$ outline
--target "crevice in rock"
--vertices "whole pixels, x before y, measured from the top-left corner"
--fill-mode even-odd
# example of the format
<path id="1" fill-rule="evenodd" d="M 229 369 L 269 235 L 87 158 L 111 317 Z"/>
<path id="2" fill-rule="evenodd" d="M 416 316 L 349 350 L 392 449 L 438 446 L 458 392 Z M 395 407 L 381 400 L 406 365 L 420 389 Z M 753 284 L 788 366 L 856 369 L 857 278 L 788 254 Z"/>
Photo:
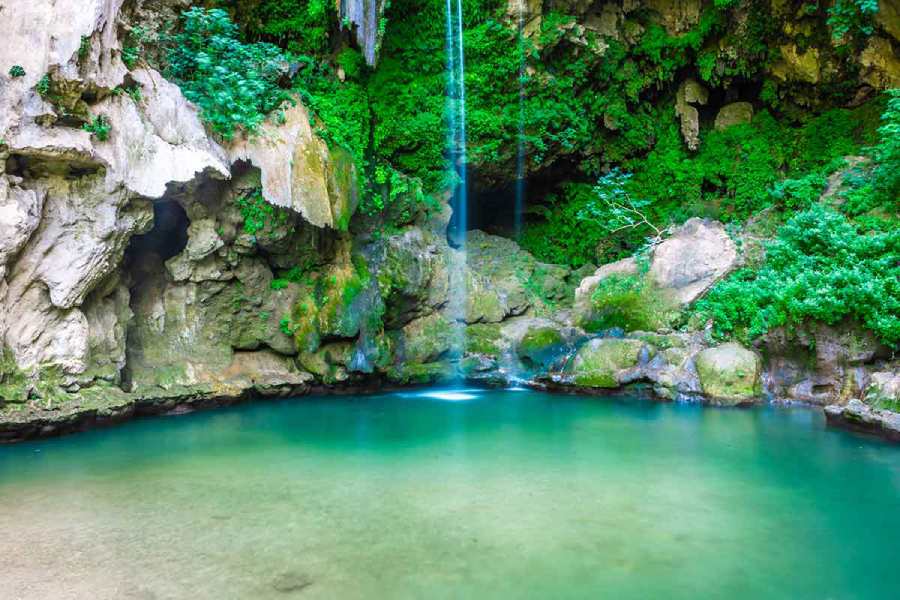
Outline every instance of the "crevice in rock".
<path id="1" fill-rule="evenodd" d="M 177 200 L 165 198 L 154 202 L 154 220 L 152 229 L 145 234 L 133 236 L 124 255 L 123 268 L 129 290 L 131 311 L 135 314 L 141 314 L 138 304 L 149 299 L 156 289 L 162 290 L 167 279 L 165 261 L 181 253 L 187 245 L 190 221 L 184 208 Z M 122 372 L 122 388 L 129 392 L 132 388 L 131 358 L 135 348 L 134 335 L 134 318 L 131 318 L 126 333 L 126 362 Z"/>
<path id="2" fill-rule="evenodd" d="M 35 156 L 19 153 L 12 153 L 6 158 L 5 169 L 6 174 L 29 180 L 47 178 L 53 176 L 59 176 L 69 180 L 74 180 L 103 173 L 104 169 L 100 164 L 86 160 L 80 160 L 76 157 L 68 156 L 61 156 L 57 159 L 51 157 Z"/>

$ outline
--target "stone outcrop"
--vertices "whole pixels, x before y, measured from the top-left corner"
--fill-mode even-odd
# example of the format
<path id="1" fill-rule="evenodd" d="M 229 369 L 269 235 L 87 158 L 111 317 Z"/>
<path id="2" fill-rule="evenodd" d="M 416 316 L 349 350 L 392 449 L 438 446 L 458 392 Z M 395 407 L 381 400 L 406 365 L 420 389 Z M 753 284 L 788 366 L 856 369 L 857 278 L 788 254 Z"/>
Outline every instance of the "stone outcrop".
<path id="1" fill-rule="evenodd" d="M 753 115 L 753 106 L 748 102 L 735 102 L 722 106 L 716 116 L 714 125 L 717 130 L 723 130 L 736 125 L 751 123 Z"/>
<path id="2" fill-rule="evenodd" d="M 292 209 L 316 226 L 346 229 L 357 202 L 356 177 L 351 159 L 343 150 L 330 150 L 326 143 L 313 132 L 309 112 L 299 103 L 285 111 L 284 123 L 267 123 L 258 135 L 236 141 L 229 149 L 230 161 L 247 160 L 262 172 L 262 190 L 266 199 L 274 205 Z"/>
<path id="3" fill-rule="evenodd" d="M 698 299 L 715 283 L 736 267 L 738 259 L 737 247 L 728 235 L 721 223 L 693 218 L 674 231 L 672 235 L 653 249 L 647 274 L 640 273 L 635 258 L 628 258 L 600 267 L 593 275 L 581 281 L 575 293 L 574 317 L 577 323 L 584 325 L 596 320 L 597 313 L 603 308 L 596 306 L 592 298 L 597 287 L 605 280 L 614 275 L 644 278 L 655 298 L 645 298 L 641 300 L 642 308 L 649 302 L 655 302 L 657 312 L 665 313 L 677 306 L 686 306 Z"/>
<path id="4" fill-rule="evenodd" d="M 680 85 L 676 94 L 675 110 L 680 120 L 681 132 L 687 146 L 692 150 L 697 150 L 699 146 L 700 118 L 696 105 L 707 105 L 709 92 L 698 82 L 692 79 L 687 79 Z"/>

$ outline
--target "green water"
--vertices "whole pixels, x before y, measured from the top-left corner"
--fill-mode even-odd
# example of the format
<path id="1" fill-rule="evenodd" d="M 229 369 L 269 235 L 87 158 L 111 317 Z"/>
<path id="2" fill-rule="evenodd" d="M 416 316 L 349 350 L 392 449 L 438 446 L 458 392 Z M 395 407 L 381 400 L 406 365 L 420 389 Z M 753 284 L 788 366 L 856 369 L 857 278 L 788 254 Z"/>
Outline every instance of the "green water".
<path id="1" fill-rule="evenodd" d="M 819 598 L 900 598 L 900 448 L 826 428 L 818 410 L 777 408 L 734 410 L 510 391 L 476 392 L 470 400 L 450 401 L 409 393 L 361 397 L 333 397 L 262 403 L 183 416 L 146 419 L 111 429 L 0 449 L 0 598 L 170 599 L 367 598 Z"/>

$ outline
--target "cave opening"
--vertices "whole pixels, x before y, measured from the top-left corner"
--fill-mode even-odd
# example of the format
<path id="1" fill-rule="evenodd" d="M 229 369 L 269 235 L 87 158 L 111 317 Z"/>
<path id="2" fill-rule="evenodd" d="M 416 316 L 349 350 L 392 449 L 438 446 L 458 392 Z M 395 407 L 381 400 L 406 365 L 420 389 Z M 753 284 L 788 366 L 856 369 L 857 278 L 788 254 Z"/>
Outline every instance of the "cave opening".
<path id="1" fill-rule="evenodd" d="M 188 228 L 190 221 L 182 204 L 176 200 L 162 199 L 153 203 L 153 226 L 147 233 L 136 235 L 132 237 L 125 252 L 123 264 L 130 293 L 130 305 L 134 315 L 148 314 L 146 307 L 154 302 L 167 281 L 165 262 L 183 251 L 188 243 Z M 134 340 L 135 319 L 132 318 L 126 331 L 126 362 L 121 373 L 122 378 L 121 387 L 127 391 L 132 390 L 134 354 L 142 352 Z"/>
<path id="2" fill-rule="evenodd" d="M 484 177 L 474 165 L 470 170 L 468 204 L 468 230 L 480 230 L 490 234 L 515 239 L 516 235 L 516 217 L 517 183 L 514 177 L 500 182 Z M 559 160 L 545 168 L 525 176 L 522 187 L 523 193 L 522 212 L 523 226 L 542 219 L 541 210 L 548 205 L 548 200 L 558 189 L 561 184 L 572 181 L 587 181 L 586 176 L 578 170 L 577 165 L 567 160 Z"/>
<path id="3" fill-rule="evenodd" d="M 152 230 L 144 234 L 133 236 L 126 251 L 126 266 L 132 266 L 145 257 L 151 256 L 163 263 L 183 251 L 188 241 L 188 227 L 190 222 L 185 210 L 177 200 L 157 200 L 153 206 L 154 217 Z"/>

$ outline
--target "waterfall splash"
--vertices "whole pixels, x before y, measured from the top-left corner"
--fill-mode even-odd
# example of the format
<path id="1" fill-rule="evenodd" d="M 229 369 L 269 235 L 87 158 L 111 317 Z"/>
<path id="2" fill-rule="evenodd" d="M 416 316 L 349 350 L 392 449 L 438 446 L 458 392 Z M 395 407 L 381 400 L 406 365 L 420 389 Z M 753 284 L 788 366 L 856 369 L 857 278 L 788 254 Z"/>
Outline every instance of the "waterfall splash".
<path id="1" fill-rule="evenodd" d="M 518 80 L 519 90 L 519 110 L 517 148 L 517 159 L 515 193 L 514 222 L 514 238 L 518 241 L 522 233 L 525 198 L 525 141 L 524 122 L 525 100 L 525 40 L 524 36 L 525 14 L 525 0 L 518 0 L 518 24 L 519 64 Z"/>
<path id="2" fill-rule="evenodd" d="M 448 239 L 456 249 L 451 255 L 449 309 L 450 317 L 455 323 L 454 334 L 451 346 L 453 355 L 461 359 L 465 348 L 465 322 L 467 298 L 466 279 L 467 190 L 466 171 L 466 114 L 462 0 L 446 0 L 447 104 L 448 136 L 448 157 L 454 177 L 451 199 L 453 214 L 448 230 Z"/>

